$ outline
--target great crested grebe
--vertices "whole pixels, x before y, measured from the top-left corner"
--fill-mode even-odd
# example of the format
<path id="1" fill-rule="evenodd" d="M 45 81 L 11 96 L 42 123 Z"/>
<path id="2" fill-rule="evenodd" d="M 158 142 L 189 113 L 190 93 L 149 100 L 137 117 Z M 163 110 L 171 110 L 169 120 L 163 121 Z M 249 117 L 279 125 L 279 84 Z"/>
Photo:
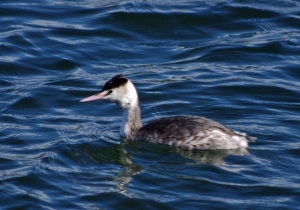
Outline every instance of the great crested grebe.
<path id="1" fill-rule="evenodd" d="M 254 138 L 242 133 L 236 132 L 219 123 L 200 116 L 179 116 L 165 117 L 154 121 L 144 126 L 142 125 L 140 115 L 140 108 L 138 94 L 132 82 L 120 74 L 107 81 L 102 89 L 99 93 L 83 99 L 79 102 L 85 102 L 102 99 L 106 99 L 114 102 L 123 109 L 123 118 L 120 133 L 121 135 L 133 140 L 145 141 L 153 143 L 159 143 L 191 150 L 205 150 L 246 148 L 249 142 L 254 140 Z"/>

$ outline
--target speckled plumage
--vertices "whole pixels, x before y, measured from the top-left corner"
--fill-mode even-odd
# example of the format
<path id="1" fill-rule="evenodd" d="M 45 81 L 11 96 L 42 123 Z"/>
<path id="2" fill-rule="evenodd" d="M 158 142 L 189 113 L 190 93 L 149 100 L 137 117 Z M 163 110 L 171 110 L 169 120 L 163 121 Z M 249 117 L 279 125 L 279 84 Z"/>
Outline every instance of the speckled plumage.
<path id="1" fill-rule="evenodd" d="M 241 134 L 233 131 L 221 124 L 203 117 L 195 116 L 175 116 L 171 117 L 167 117 L 159 119 L 150 123 L 139 129 L 136 136 L 136 140 L 142 140 L 154 143 L 158 143 L 165 144 L 191 150 L 210 149 L 234 149 L 242 147 L 247 147 L 247 141 L 251 141 L 253 139 L 243 134 Z"/>
<path id="2" fill-rule="evenodd" d="M 245 148 L 248 146 L 248 142 L 253 140 L 253 138 L 241 133 L 233 131 L 225 126 L 219 123 L 200 116 L 179 116 L 167 117 L 156 120 L 144 126 L 142 126 L 140 118 L 140 109 L 137 91 L 131 81 L 125 78 L 121 75 L 117 75 L 107 82 L 101 92 L 82 100 L 82 102 L 102 99 L 106 99 L 114 102 L 124 110 L 122 124 L 120 134 L 134 140 L 145 141 L 155 143 L 165 144 L 190 150 L 221 149 L 230 149 Z"/>

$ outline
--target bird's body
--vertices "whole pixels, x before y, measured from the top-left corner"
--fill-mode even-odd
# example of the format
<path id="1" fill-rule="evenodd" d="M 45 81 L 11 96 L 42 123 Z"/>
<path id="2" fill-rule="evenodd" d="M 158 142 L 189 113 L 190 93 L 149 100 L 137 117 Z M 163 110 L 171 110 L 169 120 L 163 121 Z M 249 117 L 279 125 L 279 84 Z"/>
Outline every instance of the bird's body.
<path id="1" fill-rule="evenodd" d="M 165 117 L 154 121 L 144 126 L 142 126 L 140 115 L 140 109 L 137 91 L 131 81 L 125 78 L 121 75 L 117 75 L 106 83 L 100 93 L 81 100 L 83 102 L 101 99 L 107 99 L 114 102 L 124 110 L 122 123 L 120 131 L 121 135 L 134 140 L 145 141 L 153 143 L 159 143 L 191 150 L 218 149 L 231 149 L 246 148 L 248 145 L 248 141 L 252 141 L 253 138 L 241 133 L 233 131 L 225 126 L 219 123 L 200 116 L 179 116 Z"/>

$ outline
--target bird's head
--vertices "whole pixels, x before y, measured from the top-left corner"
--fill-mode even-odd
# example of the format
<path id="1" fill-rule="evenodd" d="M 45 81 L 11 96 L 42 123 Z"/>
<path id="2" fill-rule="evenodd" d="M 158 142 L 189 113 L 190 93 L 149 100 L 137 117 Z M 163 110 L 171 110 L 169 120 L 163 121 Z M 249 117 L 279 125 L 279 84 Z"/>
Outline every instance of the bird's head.
<path id="1" fill-rule="evenodd" d="M 101 91 L 98 93 L 83 99 L 79 102 L 86 102 L 103 99 L 109 100 L 116 103 L 119 106 L 124 109 L 125 109 L 129 108 L 132 104 L 137 103 L 138 103 L 138 97 L 137 92 L 134 86 L 131 82 L 131 81 L 126 78 L 124 78 L 122 74 L 120 74 L 113 77 L 113 78 L 106 82 Z"/>

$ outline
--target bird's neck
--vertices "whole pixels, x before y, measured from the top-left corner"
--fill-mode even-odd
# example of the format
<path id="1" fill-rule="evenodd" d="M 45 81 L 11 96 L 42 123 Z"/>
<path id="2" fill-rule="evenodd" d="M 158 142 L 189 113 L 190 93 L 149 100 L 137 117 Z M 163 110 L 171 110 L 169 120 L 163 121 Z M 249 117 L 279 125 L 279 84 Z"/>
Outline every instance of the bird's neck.
<path id="1" fill-rule="evenodd" d="M 122 124 L 120 132 L 121 135 L 131 139 L 134 139 L 137 133 L 142 126 L 140 115 L 140 108 L 138 100 L 137 99 L 136 103 L 131 104 L 128 108 L 124 109 L 123 110 L 123 115 Z"/>

